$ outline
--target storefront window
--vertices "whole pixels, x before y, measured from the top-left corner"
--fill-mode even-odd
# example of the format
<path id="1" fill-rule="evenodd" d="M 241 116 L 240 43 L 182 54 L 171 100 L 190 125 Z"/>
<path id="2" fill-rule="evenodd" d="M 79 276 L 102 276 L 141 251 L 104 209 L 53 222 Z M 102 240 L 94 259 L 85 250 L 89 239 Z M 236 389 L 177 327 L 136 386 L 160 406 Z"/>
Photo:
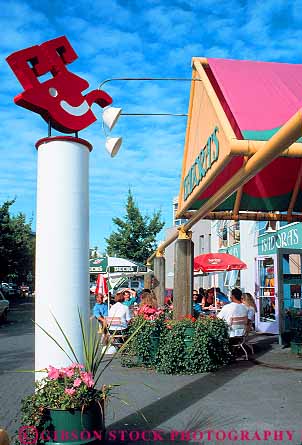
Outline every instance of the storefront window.
<path id="1" fill-rule="evenodd" d="M 265 258 L 259 262 L 260 283 L 259 292 L 259 302 L 260 322 L 270 322 L 275 321 L 276 317 L 275 306 L 275 282 L 274 267 L 274 263 L 272 258 Z"/>

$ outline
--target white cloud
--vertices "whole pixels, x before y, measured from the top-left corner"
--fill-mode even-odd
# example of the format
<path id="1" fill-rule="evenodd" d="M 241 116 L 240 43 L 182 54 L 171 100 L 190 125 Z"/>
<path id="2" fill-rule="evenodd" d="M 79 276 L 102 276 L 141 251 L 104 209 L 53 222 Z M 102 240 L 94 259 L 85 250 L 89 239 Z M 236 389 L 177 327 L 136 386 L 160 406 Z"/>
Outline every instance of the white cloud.
<path id="1" fill-rule="evenodd" d="M 58 2 L 2 2 L 0 53 L 2 57 L 0 97 L 1 101 L 0 114 L 1 123 L 0 144 L 1 167 L 0 184 L 0 201 L 17 195 L 16 211 L 24 211 L 29 216 L 35 212 L 35 198 L 37 153 L 34 147 L 36 140 L 47 135 L 47 125 L 40 117 L 13 104 L 13 97 L 23 90 L 4 60 L 11 52 L 66 34 L 79 57 L 68 69 L 89 80 L 90 89 L 96 88 L 104 78 L 123 77 L 191 77 L 191 57 L 197 56 L 297 62 L 302 60 L 301 50 L 297 42 L 301 42 L 301 2 L 294 0 L 288 3 L 281 0 L 247 2 L 239 0 L 226 1 L 166 0 L 125 1 L 108 0 L 104 2 L 62 0 L 58 7 Z M 150 214 L 160 207 L 168 227 L 171 222 L 172 197 L 178 194 L 186 124 L 186 118 L 124 117 L 120 119 L 112 134 L 123 136 L 123 145 L 116 158 L 110 159 L 104 149 L 104 135 L 99 121 L 79 135 L 92 142 L 94 149 L 90 156 L 91 170 L 90 178 L 91 244 L 104 248 L 104 239 L 113 228 L 112 217 L 122 215 L 129 185 L 141 209 Z M 122 106 L 124 112 L 161 112 L 186 113 L 188 108 L 190 82 L 119 82 L 105 83 L 104 88 L 113 97 L 115 105 Z M 94 105 L 93 110 L 100 120 L 102 112 Z"/>

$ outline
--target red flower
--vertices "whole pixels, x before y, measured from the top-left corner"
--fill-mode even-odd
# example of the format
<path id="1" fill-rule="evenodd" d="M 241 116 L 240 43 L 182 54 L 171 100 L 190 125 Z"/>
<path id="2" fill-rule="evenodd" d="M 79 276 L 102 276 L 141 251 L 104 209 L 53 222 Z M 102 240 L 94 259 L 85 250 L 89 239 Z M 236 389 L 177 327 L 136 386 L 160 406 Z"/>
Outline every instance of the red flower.
<path id="1" fill-rule="evenodd" d="M 181 318 L 183 320 L 187 320 L 185 319 L 190 320 L 193 322 L 197 321 L 195 320 L 197 319 L 192 316 L 192 315 L 188 314 L 189 315 L 186 315 Z"/>

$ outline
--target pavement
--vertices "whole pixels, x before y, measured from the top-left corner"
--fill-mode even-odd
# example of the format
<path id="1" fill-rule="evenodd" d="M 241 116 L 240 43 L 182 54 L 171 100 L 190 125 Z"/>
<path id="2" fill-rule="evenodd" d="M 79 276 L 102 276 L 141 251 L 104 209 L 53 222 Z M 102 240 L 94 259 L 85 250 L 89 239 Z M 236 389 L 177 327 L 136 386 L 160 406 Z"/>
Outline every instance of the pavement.
<path id="1" fill-rule="evenodd" d="M 213 373 L 172 376 L 159 374 L 149 369 L 121 367 L 119 359 L 115 359 L 103 375 L 102 383 L 120 384 L 116 391 L 116 397 L 112 398 L 106 412 L 107 443 L 114 444 L 216 444 L 285 444 L 302 445 L 302 426 L 301 422 L 302 404 L 302 358 L 279 346 L 275 336 L 257 335 L 253 339 L 255 355 L 248 361 L 240 359 L 231 365 Z M 33 391 L 33 375 L 26 373 L 16 373 L 16 369 L 34 369 L 34 346 L 33 323 L 30 321 L 33 315 L 33 303 L 13 307 L 10 316 L 11 321 L 0 328 L 0 428 L 4 427 L 12 437 L 20 424 L 19 417 L 20 400 Z"/>

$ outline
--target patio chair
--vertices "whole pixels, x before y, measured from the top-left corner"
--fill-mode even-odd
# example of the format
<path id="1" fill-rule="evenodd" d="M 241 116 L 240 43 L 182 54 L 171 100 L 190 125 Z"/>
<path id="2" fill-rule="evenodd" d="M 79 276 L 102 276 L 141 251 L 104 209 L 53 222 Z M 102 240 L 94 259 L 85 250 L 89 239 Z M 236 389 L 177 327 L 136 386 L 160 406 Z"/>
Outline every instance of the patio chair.
<path id="1" fill-rule="evenodd" d="M 246 361 L 248 359 L 247 346 L 253 354 L 253 349 L 252 345 L 248 345 L 247 341 L 248 329 L 248 319 L 246 315 L 241 317 L 232 317 L 230 321 L 229 330 L 230 337 L 231 343 L 231 349 L 236 350 L 241 349 L 244 353 Z"/>
<path id="2" fill-rule="evenodd" d="M 125 329 L 122 325 L 120 317 L 105 317 L 106 327 L 109 332 L 111 339 L 111 344 L 116 347 L 120 348 L 127 338 L 127 334 Z"/>

